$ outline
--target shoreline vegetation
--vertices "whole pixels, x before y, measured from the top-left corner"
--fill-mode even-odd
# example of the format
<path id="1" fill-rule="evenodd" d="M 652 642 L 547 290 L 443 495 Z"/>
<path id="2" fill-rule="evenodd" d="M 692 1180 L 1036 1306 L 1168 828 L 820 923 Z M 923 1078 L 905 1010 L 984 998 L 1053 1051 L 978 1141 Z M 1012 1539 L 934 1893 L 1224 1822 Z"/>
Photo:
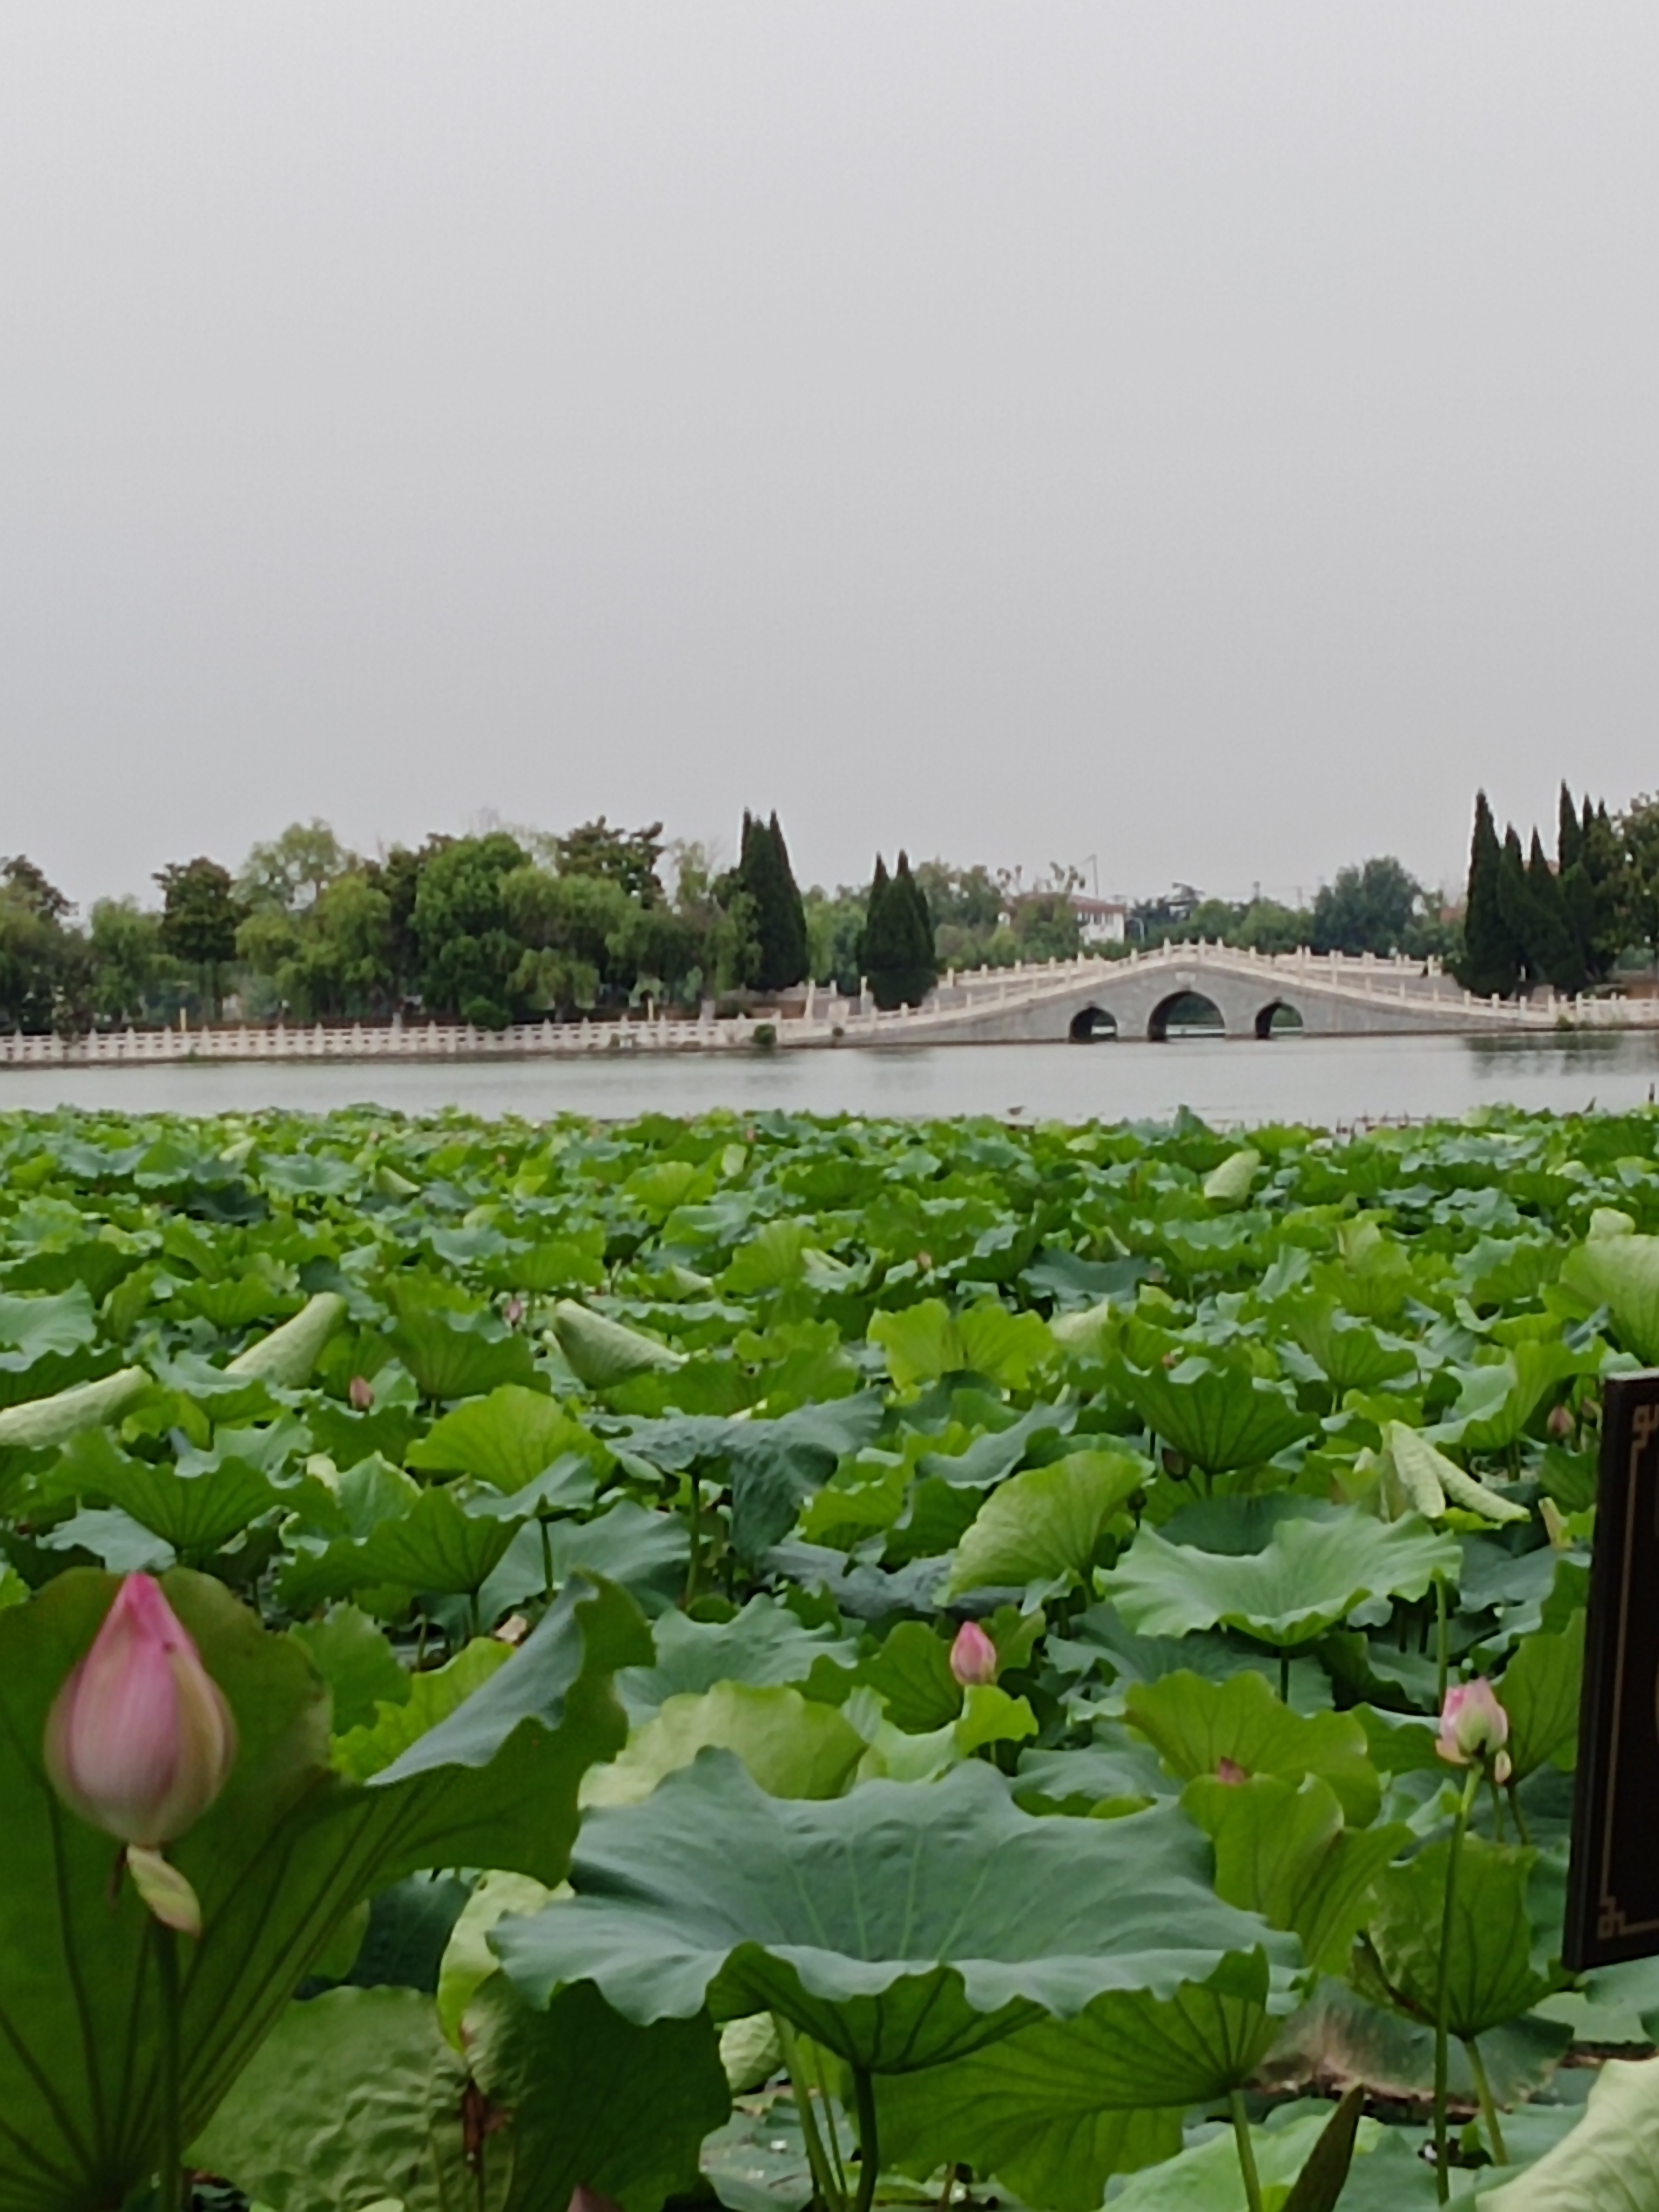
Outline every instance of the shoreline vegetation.
<path id="1" fill-rule="evenodd" d="M 496 1032 L 526 1023 L 693 1017 L 775 1018 L 778 1001 L 809 985 L 892 1009 L 924 1003 L 943 973 L 1015 969 L 1089 953 L 1112 959 L 1180 941 L 1209 941 L 1267 958 L 1296 951 L 1440 963 L 1480 997 L 1615 991 L 1659 949 L 1659 799 L 1638 798 L 1616 816 L 1562 789 L 1554 858 L 1534 833 L 1528 854 L 1513 828 L 1500 842 L 1484 793 L 1479 795 L 1467 899 L 1454 904 L 1385 855 L 1341 869 L 1305 906 L 1215 899 L 1187 884 L 1139 901 L 1085 896 L 1083 871 L 1060 862 L 1039 874 L 878 854 L 866 884 L 799 888 L 778 816 L 744 815 L 733 866 L 705 844 L 665 839 L 660 822 L 626 830 L 600 818 L 561 833 L 501 826 L 357 854 L 321 819 L 293 823 L 232 868 L 204 854 L 159 869 L 155 906 L 130 897 L 94 899 L 85 916 L 27 854 L 0 860 L 0 1033 L 64 1036 L 237 1021 L 253 1026 L 432 1020 Z"/>

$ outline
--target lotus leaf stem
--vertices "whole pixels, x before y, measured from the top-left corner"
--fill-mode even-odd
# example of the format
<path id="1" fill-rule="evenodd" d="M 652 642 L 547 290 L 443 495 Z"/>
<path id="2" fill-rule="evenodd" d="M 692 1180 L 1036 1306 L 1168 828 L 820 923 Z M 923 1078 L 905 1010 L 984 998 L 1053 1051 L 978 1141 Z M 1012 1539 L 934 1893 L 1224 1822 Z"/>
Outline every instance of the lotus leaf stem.
<path id="1" fill-rule="evenodd" d="M 160 2014 L 159 2151 L 157 2171 L 157 2212 L 173 2212 L 184 2203 L 181 2105 L 181 2004 L 177 1933 L 155 1919 L 150 1923 L 156 1966 Z"/>
<path id="2" fill-rule="evenodd" d="M 1235 2136 L 1240 2167 L 1249 2212 L 1262 2212 L 1263 2200 L 1261 2186 L 1255 2160 L 1249 2119 L 1241 2093 L 1236 2088 L 1229 2093 L 1229 2109 Z"/>
<path id="3" fill-rule="evenodd" d="M 804 2074 L 798 2046 L 792 2027 L 781 2015 L 774 2013 L 773 2019 L 788 2075 L 817 2194 L 826 2212 L 845 2212 L 845 2191 L 837 2187 L 812 2108 L 811 2088 Z"/>
<path id="4" fill-rule="evenodd" d="M 1439 2203 L 1449 2202 L 1449 2178 L 1447 2108 L 1449 2045 L 1449 1961 L 1455 1905 L 1456 1878 L 1462 1848 L 1480 1775 L 1479 1768 L 1471 1771 L 1460 1799 L 1449 1848 L 1437 1974 L 1433 2117 L 1437 2193 Z"/>
<path id="5" fill-rule="evenodd" d="M 1483 2118 L 1496 2163 L 1503 2166 L 1510 2162 L 1500 2126 L 1497 2106 L 1492 2093 L 1487 2070 L 1476 2039 L 1472 2037 L 1464 2039 L 1464 2046 L 1474 2080 Z"/>
<path id="6" fill-rule="evenodd" d="M 701 1545 L 701 1481 L 694 1465 L 690 1475 L 690 1548 L 684 1607 L 688 1609 L 696 1598 L 699 1576 Z"/>
<path id="7" fill-rule="evenodd" d="M 854 2212 L 870 2212 L 879 2171 L 878 2133 L 872 2077 L 866 2069 L 853 2068 L 854 2096 L 860 2133 L 860 2178 Z"/>
<path id="8" fill-rule="evenodd" d="M 550 1521 L 544 1512 L 538 1516 L 545 1595 L 550 1602 L 553 1595 L 554 1577 L 554 1565 L 550 1534 Z"/>
<path id="9" fill-rule="evenodd" d="M 1523 1847 L 1530 1847 L 1530 1838 L 1518 1799 L 1518 1780 L 1511 1779 L 1507 1790 L 1510 1808 L 1519 1841 Z"/>

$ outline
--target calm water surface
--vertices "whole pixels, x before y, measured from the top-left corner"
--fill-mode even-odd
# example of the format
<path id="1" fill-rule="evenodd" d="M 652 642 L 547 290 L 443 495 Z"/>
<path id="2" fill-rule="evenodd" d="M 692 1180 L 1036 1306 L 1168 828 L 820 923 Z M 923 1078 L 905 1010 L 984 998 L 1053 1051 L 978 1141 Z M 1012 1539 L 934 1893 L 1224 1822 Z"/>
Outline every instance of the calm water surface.
<path id="1" fill-rule="evenodd" d="M 1167 1044 L 1016 1045 L 755 1054 L 645 1055 L 617 1060 L 372 1066 L 346 1063 L 0 1069 L 0 1109 L 49 1110 L 58 1104 L 203 1114 L 270 1107 L 315 1112 L 368 1101 L 416 1115 L 446 1106 L 537 1118 L 567 1110 L 616 1119 L 649 1110 L 687 1114 L 717 1106 L 918 1116 L 1014 1113 L 1030 1119 L 1166 1119 L 1183 1104 L 1212 1121 L 1249 1124 L 1289 1119 L 1332 1126 L 1366 1119 L 1457 1115 L 1496 1101 L 1560 1111 L 1628 1106 L 1650 1100 L 1659 1080 L 1659 1036 L 1631 1035 L 1501 1039 L 1358 1037 L 1272 1042 L 1190 1037 Z"/>

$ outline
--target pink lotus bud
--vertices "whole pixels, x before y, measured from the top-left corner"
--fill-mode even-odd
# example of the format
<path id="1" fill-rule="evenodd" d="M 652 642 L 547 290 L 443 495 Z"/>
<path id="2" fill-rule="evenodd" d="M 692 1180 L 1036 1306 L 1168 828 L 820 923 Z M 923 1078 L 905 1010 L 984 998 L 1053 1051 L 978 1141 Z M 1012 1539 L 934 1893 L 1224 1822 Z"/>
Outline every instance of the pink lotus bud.
<path id="1" fill-rule="evenodd" d="M 1564 1405 L 1558 1405 L 1553 1408 L 1547 1417 L 1546 1425 L 1547 1434 L 1553 1441 L 1564 1441 L 1572 1434 L 1575 1424 L 1571 1408 Z"/>
<path id="2" fill-rule="evenodd" d="M 994 1683 L 1000 1665 L 996 1647 L 990 1638 L 974 1622 L 966 1622 L 959 1628 L 951 1647 L 949 1664 L 953 1677 L 963 1688 Z"/>
<path id="3" fill-rule="evenodd" d="M 1214 1778 L 1227 1786 L 1240 1786 L 1249 1779 L 1248 1770 L 1229 1757 L 1223 1755 L 1218 1759 Z"/>
<path id="4" fill-rule="evenodd" d="M 373 1406 L 374 1400 L 374 1389 L 368 1380 L 361 1375 L 355 1375 L 350 1378 L 348 1387 L 348 1399 L 352 1409 L 360 1412 L 368 1412 Z"/>
<path id="5" fill-rule="evenodd" d="M 1488 1680 L 1483 1677 L 1448 1688 L 1435 1748 L 1442 1759 L 1461 1767 L 1491 1760 L 1493 1778 L 1501 1784 L 1508 1780 L 1512 1765 L 1504 1747 L 1509 1735 L 1510 1718 Z"/>
<path id="6" fill-rule="evenodd" d="M 145 1574 L 125 1577 L 90 1649 L 64 1681 L 48 1717 L 43 1751 L 48 1776 L 60 1799 L 83 1820 L 124 1841 L 154 1849 L 185 1833 L 212 1804 L 224 1785 L 236 1755 L 236 1729 L 228 1706 L 157 1583 Z"/>
<path id="7" fill-rule="evenodd" d="M 525 1307 L 522 1300 L 515 1296 L 509 1298 L 503 1310 L 505 1321 L 509 1327 L 516 1328 L 524 1316 Z"/>

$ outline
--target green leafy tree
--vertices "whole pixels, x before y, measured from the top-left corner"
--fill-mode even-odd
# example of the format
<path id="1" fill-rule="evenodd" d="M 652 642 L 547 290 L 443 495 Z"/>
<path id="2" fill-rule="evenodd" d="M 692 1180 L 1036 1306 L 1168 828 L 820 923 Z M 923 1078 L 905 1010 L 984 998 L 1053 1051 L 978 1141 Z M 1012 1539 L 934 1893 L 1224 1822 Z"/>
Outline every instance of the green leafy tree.
<path id="1" fill-rule="evenodd" d="M 97 1018 L 108 1023 L 137 1023 L 175 1011 L 179 981 L 177 965 L 163 946 L 161 915 L 140 908 L 132 897 L 95 901 L 91 910 L 88 936 L 92 963 L 93 1009 Z"/>
<path id="2" fill-rule="evenodd" d="M 393 1003 L 419 997 L 422 981 L 422 952 L 415 926 L 415 911 L 422 874 L 428 861 L 456 842 L 446 836 L 434 833 L 416 849 L 394 844 L 380 860 L 365 864 L 363 873 L 371 885 L 384 893 L 387 901 L 390 965 L 393 979 Z"/>
<path id="3" fill-rule="evenodd" d="M 236 884 L 237 895 L 246 908 L 273 906 L 291 913 L 316 903 L 328 886 L 361 864 L 341 845 L 331 825 L 315 817 L 309 823 L 292 823 L 272 841 L 254 845 L 244 863 Z"/>
<path id="4" fill-rule="evenodd" d="M 1504 857 L 1486 793 L 1477 793 L 1465 915 L 1462 982 L 1476 997 L 1512 996 L 1517 988 L 1520 972 L 1520 947 L 1504 911 L 1499 886 Z"/>
<path id="5" fill-rule="evenodd" d="M 660 820 L 633 832 L 611 827 L 603 815 L 592 821 L 553 840 L 558 875 L 603 878 L 618 885 L 629 898 L 648 907 L 663 903 L 665 893 L 658 869 L 664 850 Z"/>
<path id="6" fill-rule="evenodd" d="M 185 863 L 171 863 L 154 877 L 163 895 L 161 939 L 167 952 L 199 972 L 208 1007 L 216 1016 L 221 1001 L 221 970 L 236 957 L 238 929 L 245 913 L 226 868 L 203 855 Z"/>
<path id="7" fill-rule="evenodd" d="M 757 951 L 753 983 L 763 993 L 776 993 L 804 981 L 808 972 L 809 951 L 804 902 L 794 878 L 776 812 L 764 823 L 745 812 L 738 865 L 732 890 L 749 900 Z"/>
<path id="8" fill-rule="evenodd" d="M 1259 899 L 1253 901 L 1242 913 L 1229 941 L 1241 947 L 1270 956 L 1292 952 L 1312 939 L 1312 916 L 1304 909 L 1293 909 L 1273 900 Z"/>
<path id="9" fill-rule="evenodd" d="M 1312 907 L 1310 936 L 1316 951 L 1387 957 L 1405 950 L 1423 895 L 1422 888 L 1396 858 L 1383 855 L 1340 870 L 1332 884 L 1321 886 Z"/>
<path id="10" fill-rule="evenodd" d="M 512 1020 L 520 1003 L 515 984 L 526 946 L 513 927 L 503 888 L 507 878 L 526 864 L 527 857 L 519 842 L 504 831 L 454 841 L 427 856 L 420 870 L 410 926 L 418 952 L 421 996 L 428 1010 L 454 1014 L 481 1027 L 502 1027 Z"/>
<path id="11" fill-rule="evenodd" d="M 0 1027 L 43 1034 L 53 1028 L 64 963 L 64 917 L 70 909 L 68 902 L 26 856 L 18 855 L 0 865 Z"/>
<path id="12" fill-rule="evenodd" d="M 850 995 L 857 992 L 860 979 L 859 949 L 864 929 L 868 895 L 867 887 L 839 886 L 832 893 L 815 885 L 805 894 L 804 904 L 809 939 L 810 973 L 819 983 L 834 982 L 839 990 Z"/>

